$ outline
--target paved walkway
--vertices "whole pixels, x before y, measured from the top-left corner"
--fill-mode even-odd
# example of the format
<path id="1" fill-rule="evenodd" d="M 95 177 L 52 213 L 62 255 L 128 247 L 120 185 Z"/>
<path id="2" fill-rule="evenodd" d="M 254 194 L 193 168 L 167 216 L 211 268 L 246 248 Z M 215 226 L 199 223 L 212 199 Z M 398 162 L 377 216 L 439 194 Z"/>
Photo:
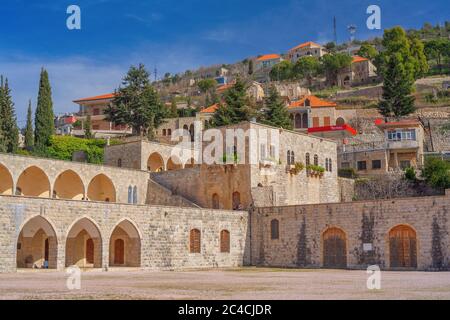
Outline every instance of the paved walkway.
<path id="1" fill-rule="evenodd" d="M 301 270 L 252 268 L 174 272 L 157 272 L 134 270 L 104 272 L 100 271 L 91 271 L 81 273 L 81 290 L 68 290 L 66 284 L 68 275 L 64 272 L 44 271 L 37 270 L 7 274 L 0 274 L 0 299 L 450 299 L 450 272 L 433 273 L 423 272 L 381 272 L 381 290 L 368 290 L 366 285 L 368 274 L 364 271 L 330 270 Z"/>

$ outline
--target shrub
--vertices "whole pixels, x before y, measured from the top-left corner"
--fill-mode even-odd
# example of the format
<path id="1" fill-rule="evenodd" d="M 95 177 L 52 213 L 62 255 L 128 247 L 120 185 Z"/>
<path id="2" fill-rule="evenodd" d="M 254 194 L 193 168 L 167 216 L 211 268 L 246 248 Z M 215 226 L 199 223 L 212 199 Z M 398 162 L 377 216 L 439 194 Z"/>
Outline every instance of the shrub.
<path id="1" fill-rule="evenodd" d="M 325 168 L 322 167 L 317 165 L 308 165 L 306 168 L 311 171 L 317 173 L 323 173 L 325 172 Z"/>
<path id="2" fill-rule="evenodd" d="M 358 178 L 358 176 L 354 168 L 342 168 L 338 170 L 338 176 L 340 177 L 354 179 Z"/>
<path id="3" fill-rule="evenodd" d="M 298 174 L 305 168 L 304 164 L 300 162 L 297 162 L 294 164 L 294 168 L 290 169 L 290 173 L 293 174 L 297 175 Z"/>
<path id="4" fill-rule="evenodd" d="M 426 159 L 424 168 L 422 172 L 422 176 L 424 177 L 426 182 L 434 188 L 439 189 L 445 189 L 450 188 L 450 163 L 446 161 L 439 158 L 431 157 Z"/>
<path id="5" fill-rule="evenodd" d="M 414 168 L 413 167 L 409 167 L 405 169 L 405 178 L 410 181 L 416 181 L 416 172 Z"/>

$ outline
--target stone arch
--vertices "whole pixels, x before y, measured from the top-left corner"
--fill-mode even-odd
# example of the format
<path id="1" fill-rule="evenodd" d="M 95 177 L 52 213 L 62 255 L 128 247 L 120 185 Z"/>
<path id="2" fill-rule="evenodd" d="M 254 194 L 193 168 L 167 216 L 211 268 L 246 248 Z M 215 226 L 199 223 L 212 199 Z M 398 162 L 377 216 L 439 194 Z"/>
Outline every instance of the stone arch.
<path id="1" fill-rule="evenodd" d="M 66 240 L 66 267 L 73 265 L 84 268 L 101 268 L 102 264 L 102 239 L 100 229 L 94 221 L 86 217 L 83 217 L 74 223 L 69 230 Z"/>
<path id="2" fill-rule="evenodd" d="M 148 171 L 153 172 L 159 172 L 164 171 L 164 161 L 162 155 L 157 152 L 153 152 L 149 157 L 147 161 L 147 167 Z"/>
<path id="3" fill-rule="evenodd" d="M 336 120 L 336 126 L 341 126 L 345 125 L 345 121 L 344 118 L 340 117 L 339 116 Z"/>
<path id="4" fill-rule="evenodd" d="M 83 200 L 85 197 L 85 190 L 83 182 L 79 175 L 72 170 L 66 170 L 60 174 L 56 179 L 54 184 L 53 193 L 53 197 L 62 199 Z"/>
<path id="5" fill-rule="evenodd" d="M 127 219 L 122 219 L 114 228 L 110 236 L 109 266 L 132 267 L 140 267 L 141 263 L 141 234 L 134 223 Z"/>
<path id="6" fill-rule="evenodd" d="M 0 165 L 0 195 L 13 195 L 13 191 L 14 183 L 12 176 L 12 175 L 8 169 L 8 168 L 1 164 Z"/>
<path id="7" fill-rule="evenodd" d="M 330 227 L 325 230 L 322 235 L 323 262 L 323 267 L 328 268 L 347 268 L 347 238 L 345 233 L 342 229 L 335 227 Z"/>
<path id="8" fill-rule="evenodd" d="M 18 179 L 16 187 L 16 194 L 19 195 L 35 197 L 50 198 L 51 188 L 49 178 L 43 170 L 36 166 L 30 166 L 22 172 Z"/>
<path id="9" fill-rule="evenodd" d="M 239 192 L 238 191 L 234 191 L 232 195 L 232 206 L 233 210 L 238 210 L 240 208 L 241 202 L 241 196 Z"/>
<path id="10" fill-rule="evenodd" d="M 168 159 L 166 167 L 167 169 L 167 171 L 178 170 L 182 169 L 183 168 L 181 160 L 177 157 L 175 156 L 173 156 Z"/>
<path id="11" fill-rule="evenodd" d="M 389 238 L 389 254 L 390 268 L 408 268 L 413 269 L 417 268 L 417 233 L 410 225 L 401 224 L 394 227 L 390 230 L 388 234 Z"/>
<path id="12" fill-rule="evenodd" d="M 57 269 L 57 237 L 55 229 L 49 221 L 41 216 L 34 216 L 21 226 L 20 233 L 17 240 L 17 249 L 16 258 L 17 268 Z"/>
<path id="13" fill-rule="evenodd" d="M 90 182 L 88 187 L 87 196 L 89 200 L 95 201 L 116 202 L 116 190 L 114 184 L 110 178 L 103 174 L 99 174 L 93 178 Z"/>

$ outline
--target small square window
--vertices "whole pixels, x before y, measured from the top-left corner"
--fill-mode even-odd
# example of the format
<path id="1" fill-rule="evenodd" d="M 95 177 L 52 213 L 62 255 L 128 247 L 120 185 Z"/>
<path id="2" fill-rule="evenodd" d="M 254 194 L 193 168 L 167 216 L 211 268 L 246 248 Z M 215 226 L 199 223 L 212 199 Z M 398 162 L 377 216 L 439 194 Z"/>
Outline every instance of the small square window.
<path id="1" fill-rule="evenodd" d="M 366 161 L 358 161 L 357 163 L 357 167 L 359 171 L 366 170 L 367 168 L 367 166 Z"/>
<path id="2" fill-rule="evenodd" d="M 381 160 L 372 160 L 372 169 L 381 169 Z"/>

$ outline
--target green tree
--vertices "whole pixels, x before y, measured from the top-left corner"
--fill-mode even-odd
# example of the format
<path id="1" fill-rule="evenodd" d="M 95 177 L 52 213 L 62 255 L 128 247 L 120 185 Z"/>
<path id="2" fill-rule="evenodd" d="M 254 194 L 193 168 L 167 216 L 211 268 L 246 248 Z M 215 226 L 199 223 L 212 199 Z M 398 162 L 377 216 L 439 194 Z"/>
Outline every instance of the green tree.
<path id="1" fill-rule="evenodd" d="M 320 65 L 319 61 L 316 57 L 310 56 L 306 56 L 299 59 L 294 66 L 294 73 L 296 77 L 301 78 L 307 80 L 309 87 L 311 87 L 313 79 L 319 74 L 320 70 Z"/>
<path id="2" fill-rule="evenodd" d="M 24 134 L 24 144 L 27 149 L 29 149 L 33 148 L 34 144 L 34 136 L 32 120 L 32 106 L 31 101 L 30 99 L 27 114 L 27 120 L 25 129 Z"/>
<path id="3" fill-rule="evenodd" d="M 330 42 L 326 43 L 324 47 L 325 47 L 325 48 L 328 52 L 332 53 L 336 52 L 337 47 L 335 42 Z"/>
<path id="4" fill-rule="evenodd" d="M 410 50 L 411 54 L 414 59 L 414 65 L 415 69 L 414 78 L 417 79 L 424 77 L 428 72 L 429 71 L 429 67 L 426 56 L 424 50 L 424 46 L 423 42 L 419 39 L 415 37 L 411 37 L 410 40 Z"/>
<path id="5" fill-rule="evenodd" d="M 91 116 L 89 115 L 88 115 L 84 124 L 84 138 L 87 139 L 92 139 L 93 135 L 91 130 L 92 126 Z"/>
<path id="6" fill-rule="evenodd" d="M 337 84 L 337 80 L 339 72 L 346 68 L 350 68 L 352 61 L 352 57 L 345 53 L 336 53 L 332 54 L 325 54 L 321 59 L 321 67 L 326 77 L 329 84 Z"/>
<path id="7" fill-rule="evenodd" d="M 441 73 L 442 73 L 442 69 L 443 65 L 442 66 L 443 57 L 448 56 L 446 57 L 450 56 L 450 40 L 446 39 L 434 39 L 429 41 L 425 42 L 424 47 L 424 51 L 429 61 L 430 60 L 435 60 L 438 67 Z"/>
<path id="8" fill-rule="evenodd" d="M 380 65 L 379 70 L 383 78 L 383 90 L 382 99 L 379 104 L 378 108 L 381 114 L 387 118 L 392 117 L 399 118 L 415 112 L 414 98 L 411 94 L 413 91 L 416 73 L 417 62 L 411 53 L 410 47 L 410 42 L 406 35 L 405 31 L 400 27 L 393 27 L 395 28 L 385 30 L 382 43 L 385 50 L 380 55 Z"/>
<path id="9" fill-rule="evenodd" d="M 272 126 L 279 127 L 291 130 L 292 128 L 292 122 L 288 111 L 284 104 L 284 103 L 275 87 L 271 87 L 269 91 L 269 95 L 266 104 L 265 110 L 264 110 L 262 122 Z"/>
<path id="10" fill-rule="evenodd" d="M 422 172 L 422 175 L 429 184 L 433 187 L 439 189 L 445 189 L 450 188 L 450 163 L 444 160 L 435 157 L 431 157 L 426 159 L 424 168 Z"/>
<path id="11" fill-rule="evenodd" d="M 357 54 L 358 55 L 362 57 L 366 58 L 372 61 L 375 59 L 378 54 L 378 52 L 373 45 L 370 44 L 366 42 L 362 44 Z"/>
<path id="12" fill-rule="evenodd" d="M 133 134 L 142 136 L 153 137 L 155 129 L 159 127 L 167 116 L 167 108 L 161 102 L 157 92 L 150 82 L 149 75 L 142 63 L 137 66 L 131 66 L 127 74 L 122 81 L 122 86 L 116 90 L 116 95 L 111 106 L 104 110 L 108 120 L 120 125 L 129 125 L 133 130 Z"/>
<path id="13" fill-rule="evenodd" d="M 50 139 L 53 134 L 55 130 L 54 125 L 54 118 L 52 96 L 51 88 L 49 80 L 48 73 L 43 67 L 40 76 L 39 91 L 38 93 L 37 106 L 35 114 L 35 146 L 39 148 L 44 147 L 49 145 Z"/>
<path id="14" fill-rule="evenodd" d="M 253 60 L 249 60 L 248 65 L 248 75 L 252 75 L 254 73 L 254 69 Z"/>
<path id="15" fill-rule="evenodd" d="M 217 81 L 214 79 L 203 79 L 198 82 L 197 85 L 200 91 L 204 94 L 205 94 L 205 105 L 207 106 L 211 105 L 211 104 L 213 93 L 217 85 Z"/>
<path id="16" fill-rule="evenodd" d="M 273 67 L 270 72 L 270 79 L 273 81 L 281 81 L 288 80 L 292 79 L 293 75 L 293 65 L 290 60 L 285 60 L 281 62 L 273 66 Z"/>
<path id="17" fill-rule="evenodd" d="M 5 151 L 8 152 L 13 153 L 17 151 L 19 143 L 19 131 L 17 125 L 16 117 L 14 108 L 14 104 L 12 101 L 11 92 L 8 83 L 8 78 L 3 83 L 3 76 L 1 76 L 0 83 L 0 108 L 1 130 L 3 138 L 2 141 Z"/>
<path id="18" fill-rule="evenodd" d="M 168 116 L 168 117 L 172 118 L 176 118 L 178 117 L 178 113 L 177 102 L 175 98 L 174 97 L 171 101 L 170 112 Z"/>
<path id="19" fill-rule="evenodd" d="M 220 104 L 218 108 L 213 116 L 212 121 L 213 126 L 220 126 L 239 123 L 243 121 L 249 121 L 254 114 L 254 110 L 250 106 L 250 104 L 246 92 L 246 86 L 244 82 L 239 78 L 236 80 L 236 84 L 225 92 L 223 98 L 224 104 Z"/>

